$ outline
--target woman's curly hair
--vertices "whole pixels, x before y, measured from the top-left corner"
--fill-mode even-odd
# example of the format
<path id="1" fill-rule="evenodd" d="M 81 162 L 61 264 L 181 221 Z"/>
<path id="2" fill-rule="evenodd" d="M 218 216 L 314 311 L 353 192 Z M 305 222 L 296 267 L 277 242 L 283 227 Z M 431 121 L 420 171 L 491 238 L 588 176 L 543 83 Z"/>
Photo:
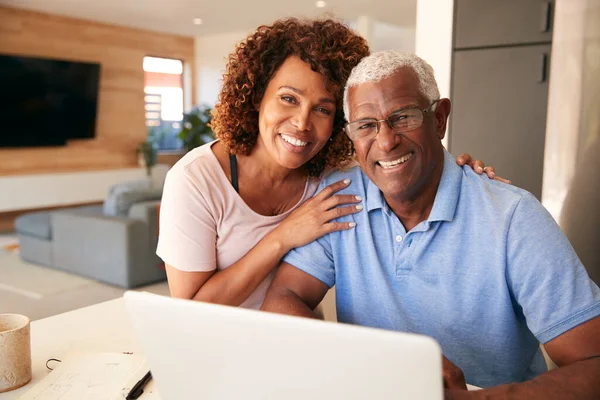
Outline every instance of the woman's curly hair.
<path id="1" fill-rule="evenodd" d="M 366 40 L 341 23 L 331 19 L 305 21 L 293 18 L 276 21 L 273 25 L 260 27 L 242 42 L 237 45 L 234 51 L 229 57 L 218 102 L 215 107 L 211 127 L 231 154 L 249 155 L 256 142 L 258 135 L 258 109 L 268 84 L 275 73 L 288 57 L 293 55 L 298 57 L 311 66 L 312 70 L 325 76 L 326 87 L 336 97 L 336 107 L 332 136 L 320 152 L 304 166 L 309 175 L 315 177 L 320 175 L 326 166 L 333 167 L 341 167 L 349 161 L 353 151 L 352 143 L 343 133 L 344 118 L 342 105 L 344 87 L 352 69 L 361 59 L 370 54 Z"/>

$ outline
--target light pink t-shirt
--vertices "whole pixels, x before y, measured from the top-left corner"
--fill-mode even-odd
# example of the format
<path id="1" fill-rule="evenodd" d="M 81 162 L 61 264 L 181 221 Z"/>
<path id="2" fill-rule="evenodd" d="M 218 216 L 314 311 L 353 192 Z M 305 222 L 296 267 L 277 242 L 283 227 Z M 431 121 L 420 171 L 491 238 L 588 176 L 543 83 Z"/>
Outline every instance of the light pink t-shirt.
<path id="1" fill-rule="evenodd" d="M 213 142 L 192 150 L 173 166 L 167 175 L 161 203 L 159 236 L 157 254 L 164 262 L 182 271 L 202 271 L 223 270 L 236 262 L 249 252 L 262 238 L 272 230 L 303 202 L 313 196 L 318 186 L 318 180 L 308 179 L 302 199 L 290 210 L 277 216 L 263 216 L 252 210 L 242 199 L 232 186 L 211 149 Z M 241 306 L 258 309 L 263 301 L 274 274 L 273 271 Z"/>

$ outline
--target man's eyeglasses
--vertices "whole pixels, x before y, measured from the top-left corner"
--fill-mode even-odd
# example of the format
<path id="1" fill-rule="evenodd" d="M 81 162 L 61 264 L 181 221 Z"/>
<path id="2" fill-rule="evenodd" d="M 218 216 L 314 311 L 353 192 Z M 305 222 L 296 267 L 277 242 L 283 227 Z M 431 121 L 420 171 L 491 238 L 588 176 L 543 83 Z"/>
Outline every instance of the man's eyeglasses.
<path id="1" fill-rule="evenodd" d="M 356 140 L 371 139 L 375 138 L 380 130 L 380 123 L 387 122 L 388 126 L 396 133 L 405 133 L 418 128 L 422 126 L 425 114 L 431 111 L 433 106 L 440 100 L 434 100 L 427 109 L 423 110 L 417 107 L 402 110 L 394 112 L 386 118 L 381 120 L 369 119 L 362 119 L 345 124 L 345 131 L 349 138 L 354 141 Z"/>

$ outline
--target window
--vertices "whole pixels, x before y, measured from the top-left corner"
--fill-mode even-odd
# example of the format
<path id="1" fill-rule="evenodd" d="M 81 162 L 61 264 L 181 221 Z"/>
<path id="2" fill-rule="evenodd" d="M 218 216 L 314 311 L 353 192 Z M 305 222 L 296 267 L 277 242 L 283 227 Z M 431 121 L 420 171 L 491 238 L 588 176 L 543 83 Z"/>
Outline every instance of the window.
<path id="1" fill-rule="evenodd" d="M 144 57 L 143 65 L 145 80 L 145 112 L 149 138 L 153 139 L 157 143 L 159 151 L 172 150 L 178 150 L 182 148 L 182 142 L 177 136 L 180 130 L 183 117 L 184 100 L 183 93 L 183 64 L 181 60 L 152 57 Z"/>

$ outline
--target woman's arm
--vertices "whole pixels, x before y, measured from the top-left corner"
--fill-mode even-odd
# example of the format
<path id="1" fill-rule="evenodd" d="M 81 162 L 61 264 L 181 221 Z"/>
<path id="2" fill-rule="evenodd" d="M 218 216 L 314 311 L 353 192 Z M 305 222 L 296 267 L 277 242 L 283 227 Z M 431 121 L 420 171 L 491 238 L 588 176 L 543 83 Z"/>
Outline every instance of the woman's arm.
<path id="1" fill-rule="evenodd" d="M 351 183 L 347 180 L 337 182 L 327 187 L 314 197 L 308 200 L 291 214 L 276 228 L 268 234 L 242 258 L 227 268 L 219 271 L 199 272 L 184 272 L 171 265 L 167 265 L 167 274 L 171 296 L 236 306 L 244 302 L 279 263 L 282 257 L 291 249 L 309 243 L 325 234 L 330 232 L 353 228 L 352 223 L 331 221 L 339 217 L 355 213 L 361 210 L 361 206 L 336 207 L 342 204 L 357 203 L 361 200 L 352 195 L 333 195 L 338 191 L 347 187 Z"/>
<path id="2" fill-rule="evenodd" d="M 168 281 L 172 297 L 176 297 L 236 306 L 244 302 L 275 267 L 286 252 L 281 242 L 273 236 L 272 232 L 266 236 L 242 258 L 227 268 L 220 271 L 196 272 L 190 272 L 182 271 L 166 263 Z"/>

